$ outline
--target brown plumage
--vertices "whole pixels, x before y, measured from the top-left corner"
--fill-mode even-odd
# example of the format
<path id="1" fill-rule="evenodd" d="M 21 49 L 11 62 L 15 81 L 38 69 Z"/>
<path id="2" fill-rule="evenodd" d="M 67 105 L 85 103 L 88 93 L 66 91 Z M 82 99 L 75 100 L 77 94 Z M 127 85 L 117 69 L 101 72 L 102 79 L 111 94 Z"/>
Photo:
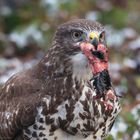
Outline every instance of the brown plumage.
<path id="1" fill-rule="evenodd" d="M 120 111 L 120 107 L 118 98 L 114 93 L 112 98 L 110 98 L 114 92 L 111 84 L 106 84 L 106 78 L 111 83 L 109 75 L 104 78 L 104 74 L 97 74 L 96 78 L 94 78 L 94 67 L 91 69 L 88 56 L 82 52 L 79 46 L 81 42 L 90 42 L 92 45 L 92 40 L 88 40 L 90 32 L 96 32 L 99 36 L 104 30 L 103 26 L 96 22 L 83 19 L 78 19 L 70 21 L 59 26 L 53 39 L 52 45 L 43 59 L 33 68 L 16 74 L 7 81 L 0 92 L 0 140 L 27 140 L 25 139 L 36 140 L 89 140 L 94 139 L 99 140 L 105 138 L 110 130 L 117 115 Z M 97 76 L 101 77 L 99 82 Z M 102 97 L 102 90 L 105 95 Z M 98 58 L 98 53 L 94 57 Z M 94 40 L 93 45 L 96 45 Z M 104 82 L 104 84 L 100 83 Z M 99 89 L 100 93 L 98 93 Z M 100 94 L 100 96 L 96 95 Z"/>

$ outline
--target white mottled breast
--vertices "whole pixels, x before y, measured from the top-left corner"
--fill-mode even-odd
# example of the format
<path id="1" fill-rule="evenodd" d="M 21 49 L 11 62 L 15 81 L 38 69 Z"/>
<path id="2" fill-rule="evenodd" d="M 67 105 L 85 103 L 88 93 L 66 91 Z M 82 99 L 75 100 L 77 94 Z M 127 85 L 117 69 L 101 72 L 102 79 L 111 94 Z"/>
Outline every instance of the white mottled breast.
<path id="1" fill-rule="evenodd" d="M 88 130 L 88 135 L 86 138 L 83 136 L 83 132 L 80 130 L 84 129 L 84 125 L 83 124 L 87 122 L 86 118 L 84 121 L 79 115 L 79 113 L 83 114 L 87 112 L 84 111 L 84 106 L 80 102 L 86 100 L 86 95 L 89 90 L 91 91 L 91 89 L 87 86 L 85 85 L 83 89 L 81 97 L 79 99 L 74 106 L 75 107 L 73 111 L 74 112 L 68 112 L 74 114 L 74 118 L 73 119 L 69 125 L 67 129 L 71 128 L 72 127 L 76 127 L 78 123 L 80 126 L 79 132 L 74 135 L 69 134 L 60 128 L 56 129 L 53 133 L 53 134 L 50 133 L 51 125 L 48 125 L 44 122 L 46 122 L 45 117 L 42 112 L 43 108 L 41 105 L 37 110 L 38 110 L 38 115 L 37 113 L 35 124 L 29 127 L 28 130 L 23 133 L 31 139 L 32 140 L 36 140 L 38 137 L 38 140 L 47 140 L 102 140 L 103 138 L 101 137 L 104 132 L 103 131 L 104 128 L 106 136 L 109 131 L 109 126 L 111 122 L 113 122 L 117 115 L 120 110 L 119 111 L 120 108 L 119 103 L 114 101 L 114 107 L 112 111 L 112 115 L 107 118 L 106 123 L 103 117 L 103 115 L 101 111 L 101 105 L 96 102 L 94 103 L 99 105 L 98 106 L 97 110 L 98 110 L 100 115 L 97 117 L 96 118 L 95 115 L 93 107 L 92 102 L 89 101 L 89 109 L 92 117 L 95 117 L 95 120 L 95 121 L 92 120 L 90 121 L 94 127 L 98 129 L 98 130 L 95 134 L 93 131 L 89 132 Z M 56 121 L 54 121 L 57 126 L 59 126 L 58 120 L 59 116 L 62 120 L 66 120 L 67 119 L 66 116 L 67 114 L 65 106 L 66 104 L 69 105 L 69 101 L 67 100 L 65 101 L 57 107 L 57 111 L 55 114 L 47 115 L 51 118 L 55 120 Z M 46 105 L 50 103 L 51 97 L 47 97 L 42 100 L 46 102 Z M 91 98 L 96 95 L 94 91 L 93 93 L 92 91 Z M 101 128 L 98 126 L 102 123 L 104 123 L 104 124 Z M 40 122 L 40 119 L 42 119 L 44 123 Z M 43 130 L 38 129 L 42 126 Z M 34 137 L 33 133 L 37 134 L 36 135 L 36 137 Z M 33 126 L 37 125 L 37 129 Z M 26 133 L 30 130 L 30 134 Z M 44 135 L 40 137 L 40 134 L 42 134 Z M 118 111 L 116 112 L 115 110 L 117 109 Z M 45 106 L 48 107 L 50 106 Z"/>

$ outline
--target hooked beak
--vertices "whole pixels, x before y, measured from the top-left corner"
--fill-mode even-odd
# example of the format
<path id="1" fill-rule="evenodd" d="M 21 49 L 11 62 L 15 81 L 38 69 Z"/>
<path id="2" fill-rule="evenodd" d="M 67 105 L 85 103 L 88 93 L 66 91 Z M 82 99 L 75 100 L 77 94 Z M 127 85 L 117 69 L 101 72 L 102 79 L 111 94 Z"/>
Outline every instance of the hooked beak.
<path id="1" fill-rule="evenodd" d="M 89 59 L 93 59 L 93 55 L 96 56 L 98 56 L 98 53 L 94 52 L 97 51 L 99 43 L 99 36 L 97 32 L 91 32 L 86 36 L 85 41 L 86 42 L 81 43 L 81 45 L 80 46 L 82 51 L 87 55 Z"/>
<path id="2" fill-rule="evenodd" d="M 89 44 L 90 42 L 93 46 L 94 44 L 95 49 L 97 50 L 97 49 L 99 42 L 99 37 L 97 33 L 95 32 L 90 32 L 88 36 Z"/>

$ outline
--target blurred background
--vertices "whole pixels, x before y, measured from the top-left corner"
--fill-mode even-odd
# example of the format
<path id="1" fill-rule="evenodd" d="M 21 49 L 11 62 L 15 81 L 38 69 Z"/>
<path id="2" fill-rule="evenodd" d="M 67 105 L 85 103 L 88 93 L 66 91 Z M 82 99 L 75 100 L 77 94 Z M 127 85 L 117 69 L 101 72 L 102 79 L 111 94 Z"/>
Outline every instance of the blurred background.
<path id="1" fill-rule="evenodd" d="M 24 69 L 28 69 L 37 63 L 44 55 L 51 43 L 52 37 L 58 25 L 68 20 L 75 18 L 84 18 L 98 21 L 105 25 L 107 42 L 110 50 L 110 72 L 114 86 L 118 94 L 123 95 L 122 102 L 123 108 L 111 132 L 111 134 L 106 140 L 140 140 L 140 1 L 138 0 L 0 0 L 0 88 L 7 80 L 11 76 L 15 73 Z"/>

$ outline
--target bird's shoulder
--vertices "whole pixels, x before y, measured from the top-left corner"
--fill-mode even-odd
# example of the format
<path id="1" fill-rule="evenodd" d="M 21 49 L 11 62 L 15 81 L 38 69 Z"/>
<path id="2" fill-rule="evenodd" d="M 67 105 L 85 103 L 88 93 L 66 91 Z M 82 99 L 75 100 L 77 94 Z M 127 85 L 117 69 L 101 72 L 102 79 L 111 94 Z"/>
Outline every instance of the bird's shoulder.
<path id="1" fill-rule="evenodd" d="M 2 88 L 2 90 L 0 92 L 0 100 L 5 100 L 14 98 L 18 98 L 22 97 L 22 99 L 30 96 L 37 95 L 41 94 L 43 89 L 44 85 L 41 81 L 41 80 L 34 77 L 33 74 L 33 70 L 31 69 L 24 71 L 18 73 L 14 75 L 6 82 Z"/>
<path id="2" fill-rule="evenodd" d="M 26 71 L 20 72 L 12 76 L 5 84 L 0 92 L 0 122 L 1 126 L 0 128 L 0 132 L 2 132 L 2 136 L 0 133 L 0 137 L 8 139 L 13 139 L 16 135 L 20 133 L 20 130 L 29 126 L 33 124 L 35 120 L 35 117 L 37 113 L 36 106 L 40 103 L 42 91 L 41 87 L 42 84 L 39 79 L 34 78 L 32 74 L 33 73 L 32 69 Z"/>

